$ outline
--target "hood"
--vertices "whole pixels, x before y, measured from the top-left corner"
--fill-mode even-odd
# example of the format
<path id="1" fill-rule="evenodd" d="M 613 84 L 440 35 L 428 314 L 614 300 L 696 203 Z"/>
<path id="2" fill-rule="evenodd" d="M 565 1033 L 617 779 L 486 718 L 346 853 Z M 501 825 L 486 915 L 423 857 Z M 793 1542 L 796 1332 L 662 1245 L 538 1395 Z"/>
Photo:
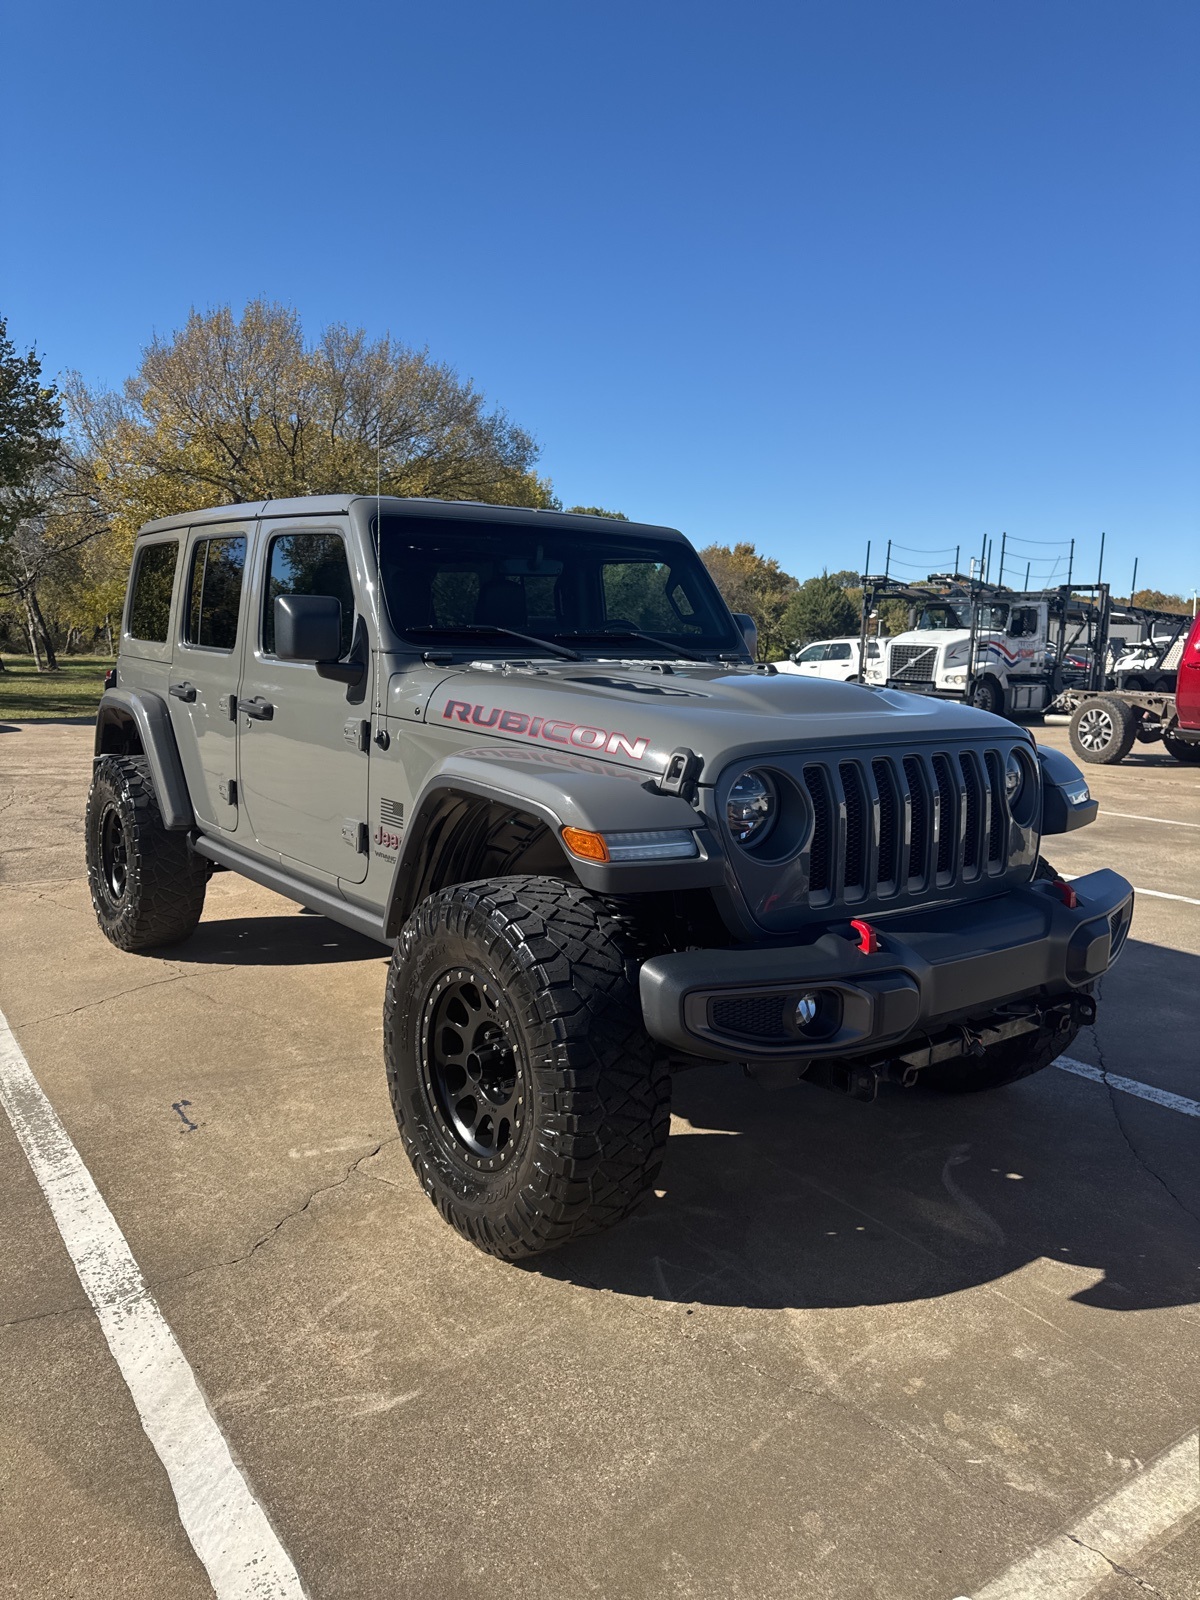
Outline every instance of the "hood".
<path id="1" fill-rule="evenodd" d="M 767 752 L 888 743 L 918 744 L 1013 733 L 1013 724 L 970 707 L 897 691 L 788 674 L 768 674 L 745 668 L 627 665 L 599 662 L 557 664 L 475 663 L 456 668 L 421 668 L 392 676 L 388 711 L 406 720 L 417 720 L 455 740 L 487 740 L 613 762 L 652 775 L 662 772 L 672 752 L 686 746 L 703 759 L 701 781 L 710 784 L 731 761 Z"/>

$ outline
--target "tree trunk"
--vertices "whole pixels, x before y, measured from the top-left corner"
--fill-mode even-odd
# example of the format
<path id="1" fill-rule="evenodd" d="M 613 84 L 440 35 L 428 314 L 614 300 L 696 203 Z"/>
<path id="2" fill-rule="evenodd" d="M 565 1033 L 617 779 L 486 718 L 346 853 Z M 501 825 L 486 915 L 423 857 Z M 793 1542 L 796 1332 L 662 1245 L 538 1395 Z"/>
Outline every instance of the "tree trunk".
<path id="1" fill-rule="evenodd" d="M 104 632 L 106 643 L 106 651 L 110 658 L 113 656 L 113 638 L 110 614 L 106 614 L 104 624 Z"/>
<path id="2" fill-rule="evenodd" d="M 58 670 L 58 664 L 51 636 L 38 602 L 35 584 L 31 585 L 26 592 L 26 602 L 29 615 L 31 638 L 35 629 L 40 636 L 46 660 L 45 671 L 54 672 Z M 38 671 L 43 670 L 39 664 Z"/>
<path id="3" fill-rule="evenodd" d="M 42 665 L 40 653 L 38 646 L 38 638 L 28 592 L 23 596 L 25 603 L 27 636 L 29 641 L 30 652 L 34 660 L 35 670 L 41 673 Z"/>

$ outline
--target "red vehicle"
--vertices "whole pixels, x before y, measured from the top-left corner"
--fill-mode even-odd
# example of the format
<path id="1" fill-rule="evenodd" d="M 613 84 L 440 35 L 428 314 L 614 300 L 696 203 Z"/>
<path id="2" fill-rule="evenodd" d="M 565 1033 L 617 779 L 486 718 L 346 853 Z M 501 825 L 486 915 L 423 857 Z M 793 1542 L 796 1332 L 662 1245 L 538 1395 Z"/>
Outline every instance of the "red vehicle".
<path id="1" fill-rule="evenodd" d="M 1135 741 L 1150 743 L 1161 738 L 1168 752 L 1183 764 L 1200 764 L 1200 613 L 1193 620 L 1180 661 L 1174 693 L 1129 690 L 1077 695 L 1071 720 L 1070 739 L 1075 753 L 1086 762 L 1114 765 L 1125 758 Z"/>

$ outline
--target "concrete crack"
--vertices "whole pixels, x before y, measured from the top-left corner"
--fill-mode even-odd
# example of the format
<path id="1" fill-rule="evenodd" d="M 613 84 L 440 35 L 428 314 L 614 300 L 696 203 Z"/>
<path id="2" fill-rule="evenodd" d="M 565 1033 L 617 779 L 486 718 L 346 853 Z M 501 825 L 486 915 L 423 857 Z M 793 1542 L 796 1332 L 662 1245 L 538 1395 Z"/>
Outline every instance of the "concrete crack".
<path id="1" fill-rule="evenodd" d="M 1135 1144 L 1122 1117 L 1118 1092 L 1109 1080 L 1108 1071 L 1099 1037 L 1098 1025 L 1094 1024 L 1090 1028 L 1102 1078 L 1108 1097 L 1114 1120 L 1121 1135 L 1134 1160 L 1148 1176 L 1159 1184 L 1175 1204 L 1194 1221 L 1200 1224 L 1200 1215 L 1191 1209 L 1162 1176 L 1145 1159 Z"/>
<path id="2" fill-rule="evenodd" d="M 1127 1579 L 1149 1594 L 1163 1598 L 1162 1591 L 1147 1582 L 1129 1569 L 1114 1561 L 1103 1551 L 1087 1543 L 1070 1532 L 1063 1536 L 1077 1546 L 1097 1556 L 1108 1564 L 1112 1572 Z"/>
<path id="3" fill-rule="evenodd" d="M 243 1264 L 272 1239 L 290 1222 L 305 1214 L 318 1197 L 343 1186 L 359 1173 L 361 1165 L 375 1156 L 386 1146 L 399 1140 L 401 1136 L 397 1133 L 379 1141 L 351 1164 L 341 1178 L 312 1190 L 302 1205 L 284 1215 L 256 1240 L 247 1250 L 235 1257 L 213 1262 L 174 1277 L 158 1280 L 161 1287 L 170 1287 L 206 1273 Z M 360 1174 L 366 1178 L 373 1175 Z"/>
<path id="4" fill-rule="evenodd" d="M 10 1319 L 0 1322 L 0 1329 L 12 1328 L 27 1324 L 49 1320 L 61 1317 L 86 1313 L 91 1309 L 87 1303 L 80 1305 L 63 1307 L 53 1310 Z"/>

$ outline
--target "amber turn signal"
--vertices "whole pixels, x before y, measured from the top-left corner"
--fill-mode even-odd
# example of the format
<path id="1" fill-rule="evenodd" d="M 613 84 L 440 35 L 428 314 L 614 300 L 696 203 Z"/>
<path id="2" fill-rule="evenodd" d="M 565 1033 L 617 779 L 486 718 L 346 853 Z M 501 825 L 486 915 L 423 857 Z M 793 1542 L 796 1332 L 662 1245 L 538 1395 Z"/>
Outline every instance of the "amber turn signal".
<path id="1" fill-rule="evenodd" d="M 598 833 L 568 826 L 562 829 L 562 839 L 571 853 L 584 860 L 603 863 L 609 861 L 609 853 L 604 837 Z"/>

